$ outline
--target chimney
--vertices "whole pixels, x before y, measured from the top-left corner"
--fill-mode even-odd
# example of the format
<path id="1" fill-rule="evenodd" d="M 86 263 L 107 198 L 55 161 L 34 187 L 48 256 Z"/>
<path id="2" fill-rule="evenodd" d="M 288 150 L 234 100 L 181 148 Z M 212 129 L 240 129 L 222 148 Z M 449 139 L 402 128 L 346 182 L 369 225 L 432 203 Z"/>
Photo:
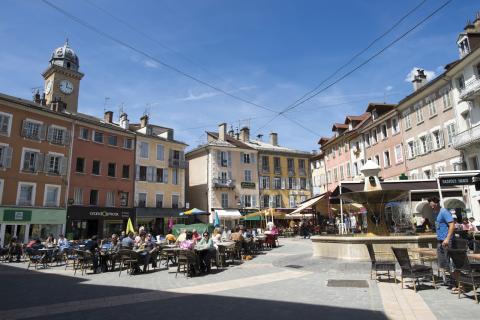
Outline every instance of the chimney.
<path id="1" fill-rule="evenodd" d="M 143 128 L 147 126 L 148 125 L 148 121 L 149 119 L 148 115 L 143 115 L 140 119 L 140 127 Z"/>
<path id="2" fill-rule="evenodd" d="M 425 74 L 423 69 L 417 69 L 415 74 L 414 75 L 414 79 L 412 80 L 413 86 L 414 91 L 416 91 L 422 87 L 427 83 L 427 78 Z"/>
<path id="3" fill-rule="evenodd" d="M 40 102 L 40 103 L 42 106 L 46 106 L 46 101 L 45 92 L 44 92 L 41 97 Z"/>
<path id="4" fill-rule="evenodd" d="M 227 131 L 227 124 L 225 123 L 220 123 L 218 127 L 218 140 L 222 141 L 226 141 Z"/>
<path id="5" fill-rule="evenodd" d="M 121 113 L 120 118 L 120 127 L 126 130 L 127 129 L 129 129 L 129 124 L 128 115 L 125 113 Z"/>
<path id="6" fill-rule="evenodd" d="M 40 94 L 38 89 L 37 89 L 34 94 L 33 99 L 34 102 L 40 104 L 41 102 Z"/>
<path id="7" fill-rule="evenodd" d="M 104 122 L 107 123 L 112 123 L 113 117 L 113 112 L 111 111 L 106 111 L 104 114 Z"/>
<path id="8" fill-rule="evenodd" d="M 240 140 L 244 142 L 249 142 L 249 128 L 247 127 L 243 127 L 242 129 L 241 127 L 240 134 Z"/>
<path id="9" fill-rule="evenodd" d="M 274 146 L 278 146 L 278 134 L 276 133 L 270 133 L 270 144 Z"/>
<path id="10" fill-rule="evenodd" d="M 55 99 L 54 101 L 49 104 L 50 111 L 51 110 L 57 112 L 64 112 L 66 109 L 66 103 L 65 103 L 59 99 Z"/>

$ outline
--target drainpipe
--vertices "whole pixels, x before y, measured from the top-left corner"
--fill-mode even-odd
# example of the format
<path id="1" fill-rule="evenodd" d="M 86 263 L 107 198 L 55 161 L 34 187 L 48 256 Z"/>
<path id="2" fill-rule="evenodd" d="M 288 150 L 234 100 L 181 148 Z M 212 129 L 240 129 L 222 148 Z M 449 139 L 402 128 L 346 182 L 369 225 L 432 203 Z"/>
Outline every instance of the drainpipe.
<path id="1" fill-rule="evenodd" d="M 343 205 L 343 201 L 341 197 L 340 198 L 340 205 L 341 217 L 340 228 L 341 228 L 339 233 L 342 234 L 344 234 L 344 222 Z M 342 189 L 341 182 L 340 180 L 339 187 L 340 195 L 342 195 Z"/>
<path id="2" fill-rule="evenodd" d="M 443 197 L 440 184 L 439 179 L 439 175 L 437 175 L 437 184 L 440 200 L 440 205 L 443 207 L 444 204 Z"/>
<path id="3" fill-rule="evenodd" d="M 70 144 L 69 157 L 70 161 L 68 161 L 67 172 L 67 187 L 65 191 L 65 204 L 66 212 L 68 215 L 68 205 L 69 207 L 68 198 L 71 186 L 70 182 L 71 174 L 71 170 L 73 159 L 73 148 L 75 132 L 75 125 L 76 121 L 74 120 L 72 123 L 72 131 L 70 137 Z M 66 222 L 62 227 L 62 234 L 65 235 L 66 231 Z"/>

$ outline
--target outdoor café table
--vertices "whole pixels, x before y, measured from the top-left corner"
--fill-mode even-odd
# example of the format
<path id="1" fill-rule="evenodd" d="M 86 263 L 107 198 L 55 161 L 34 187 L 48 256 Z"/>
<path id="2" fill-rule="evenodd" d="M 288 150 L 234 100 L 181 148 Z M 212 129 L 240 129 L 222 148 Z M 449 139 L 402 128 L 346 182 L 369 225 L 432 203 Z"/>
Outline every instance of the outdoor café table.
<path id="1" fill-rule="evenodd" d="M 37 250 L 41 253 L 42 253 L 42 261 L 44 261 L 44 267 L 47 267 L 49 262 L 51 262 L 51 261 L 53 257 L 53 253 L 56 249 L 56 247 L 51 247 L 47 248 L 42 248 Z"/>

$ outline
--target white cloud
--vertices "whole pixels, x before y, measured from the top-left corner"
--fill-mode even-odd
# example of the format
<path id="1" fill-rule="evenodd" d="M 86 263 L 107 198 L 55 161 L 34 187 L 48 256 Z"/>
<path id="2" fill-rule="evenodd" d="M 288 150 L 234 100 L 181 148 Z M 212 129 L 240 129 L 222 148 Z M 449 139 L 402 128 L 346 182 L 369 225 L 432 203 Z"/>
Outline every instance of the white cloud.
<path id="1" fill-rule="evenodd" d="M 393 86 L 389 85 L 385 88 L 385 91 L 391 91 L 393 88 Z"/>
<path id="2" fill-rule="evenodd" d="M 145 66 L 147 67 L 156 69 L 160 67 L 159 63 L 156 62 L 152 60 L 145 60 L 144 63 Z"/>
<path id="3" fill-rule="evenodd" d="M 417 69 L 423 69 L 419 67 L 414 67 L 407 75 L 405 79 L 406 82 L 411 82 L 413 79 Z M 432 70 L 424 70 L 426 76 L 428 81 L 432 80 L 436 75 L 436 72 Z"/>
<path id="4" fill-rule="evenodd" d="M 183 98 L 178 99 L 178 101 L 195 101 L 199 100 L 206 99 L 217 96 L 221 93 L 217 91 L 213 91 L 211 92 L 207 92 L 196 95 L 191 92 L 189 92 L 188 96 Z"/>

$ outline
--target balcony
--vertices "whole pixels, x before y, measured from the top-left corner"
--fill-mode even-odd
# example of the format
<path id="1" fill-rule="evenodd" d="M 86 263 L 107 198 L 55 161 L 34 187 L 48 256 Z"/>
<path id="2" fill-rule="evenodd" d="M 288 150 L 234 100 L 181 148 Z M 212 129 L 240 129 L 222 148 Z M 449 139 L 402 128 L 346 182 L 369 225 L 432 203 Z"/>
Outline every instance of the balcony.
<path id="1" fill-rule="evenodd" d="M 479 125 L 472 127 L 456 135 L 453 140 L 453 147 L 458 150 L 466 147 L 472 144 L 480 142 L 480 125 Z"/>
<path id="2" fill-rule="evenodd" d="M 187 161 L 182 160 L 178 159 L 169 159 L 168 164 L 170 168 L 175 168 L 186 169 L 188 165 Z"/>
<path id="3" fill-rule="evenodd" d="M 461 100 L 468 101 L 474 100 L 476 97 L 480 97 L 480 78 L 478 77 L 474 77 L 465 82 L 465 86 L 464 88 L 460 90 L 459 96 Z"/>
<path id="4" fill-rule="evenodd" d="M 291 176 L 295 176 L 295 169 L 293 168 L 288 168 L 288 175 Z"/>
<path id="5" fill-rule="evenodd" d="M 302 176 L 306 176 L 306 170 L 304 168 L 300 168 L 302 169 L 299 169 L 299 175 Z"/>
<path id="6" fill-rule="evenodd" d="M 270 170 L 268 166 L 266 167 L 262 167 L 262 174 L 266 174 L 270 173 Z"/>
<path id="7" fill-rule="evenodd" d="M 231 179 L 227 179 L 215 178 L 213 180 L 213 184 L 215 188 L 235 188 L 235 180 Z"/>
<path id="8" fill-rule="evenodd" d="M 274 174 L 277 175 L 281 175 L 281 167 L 275 167 L 274 170 Z"/>

